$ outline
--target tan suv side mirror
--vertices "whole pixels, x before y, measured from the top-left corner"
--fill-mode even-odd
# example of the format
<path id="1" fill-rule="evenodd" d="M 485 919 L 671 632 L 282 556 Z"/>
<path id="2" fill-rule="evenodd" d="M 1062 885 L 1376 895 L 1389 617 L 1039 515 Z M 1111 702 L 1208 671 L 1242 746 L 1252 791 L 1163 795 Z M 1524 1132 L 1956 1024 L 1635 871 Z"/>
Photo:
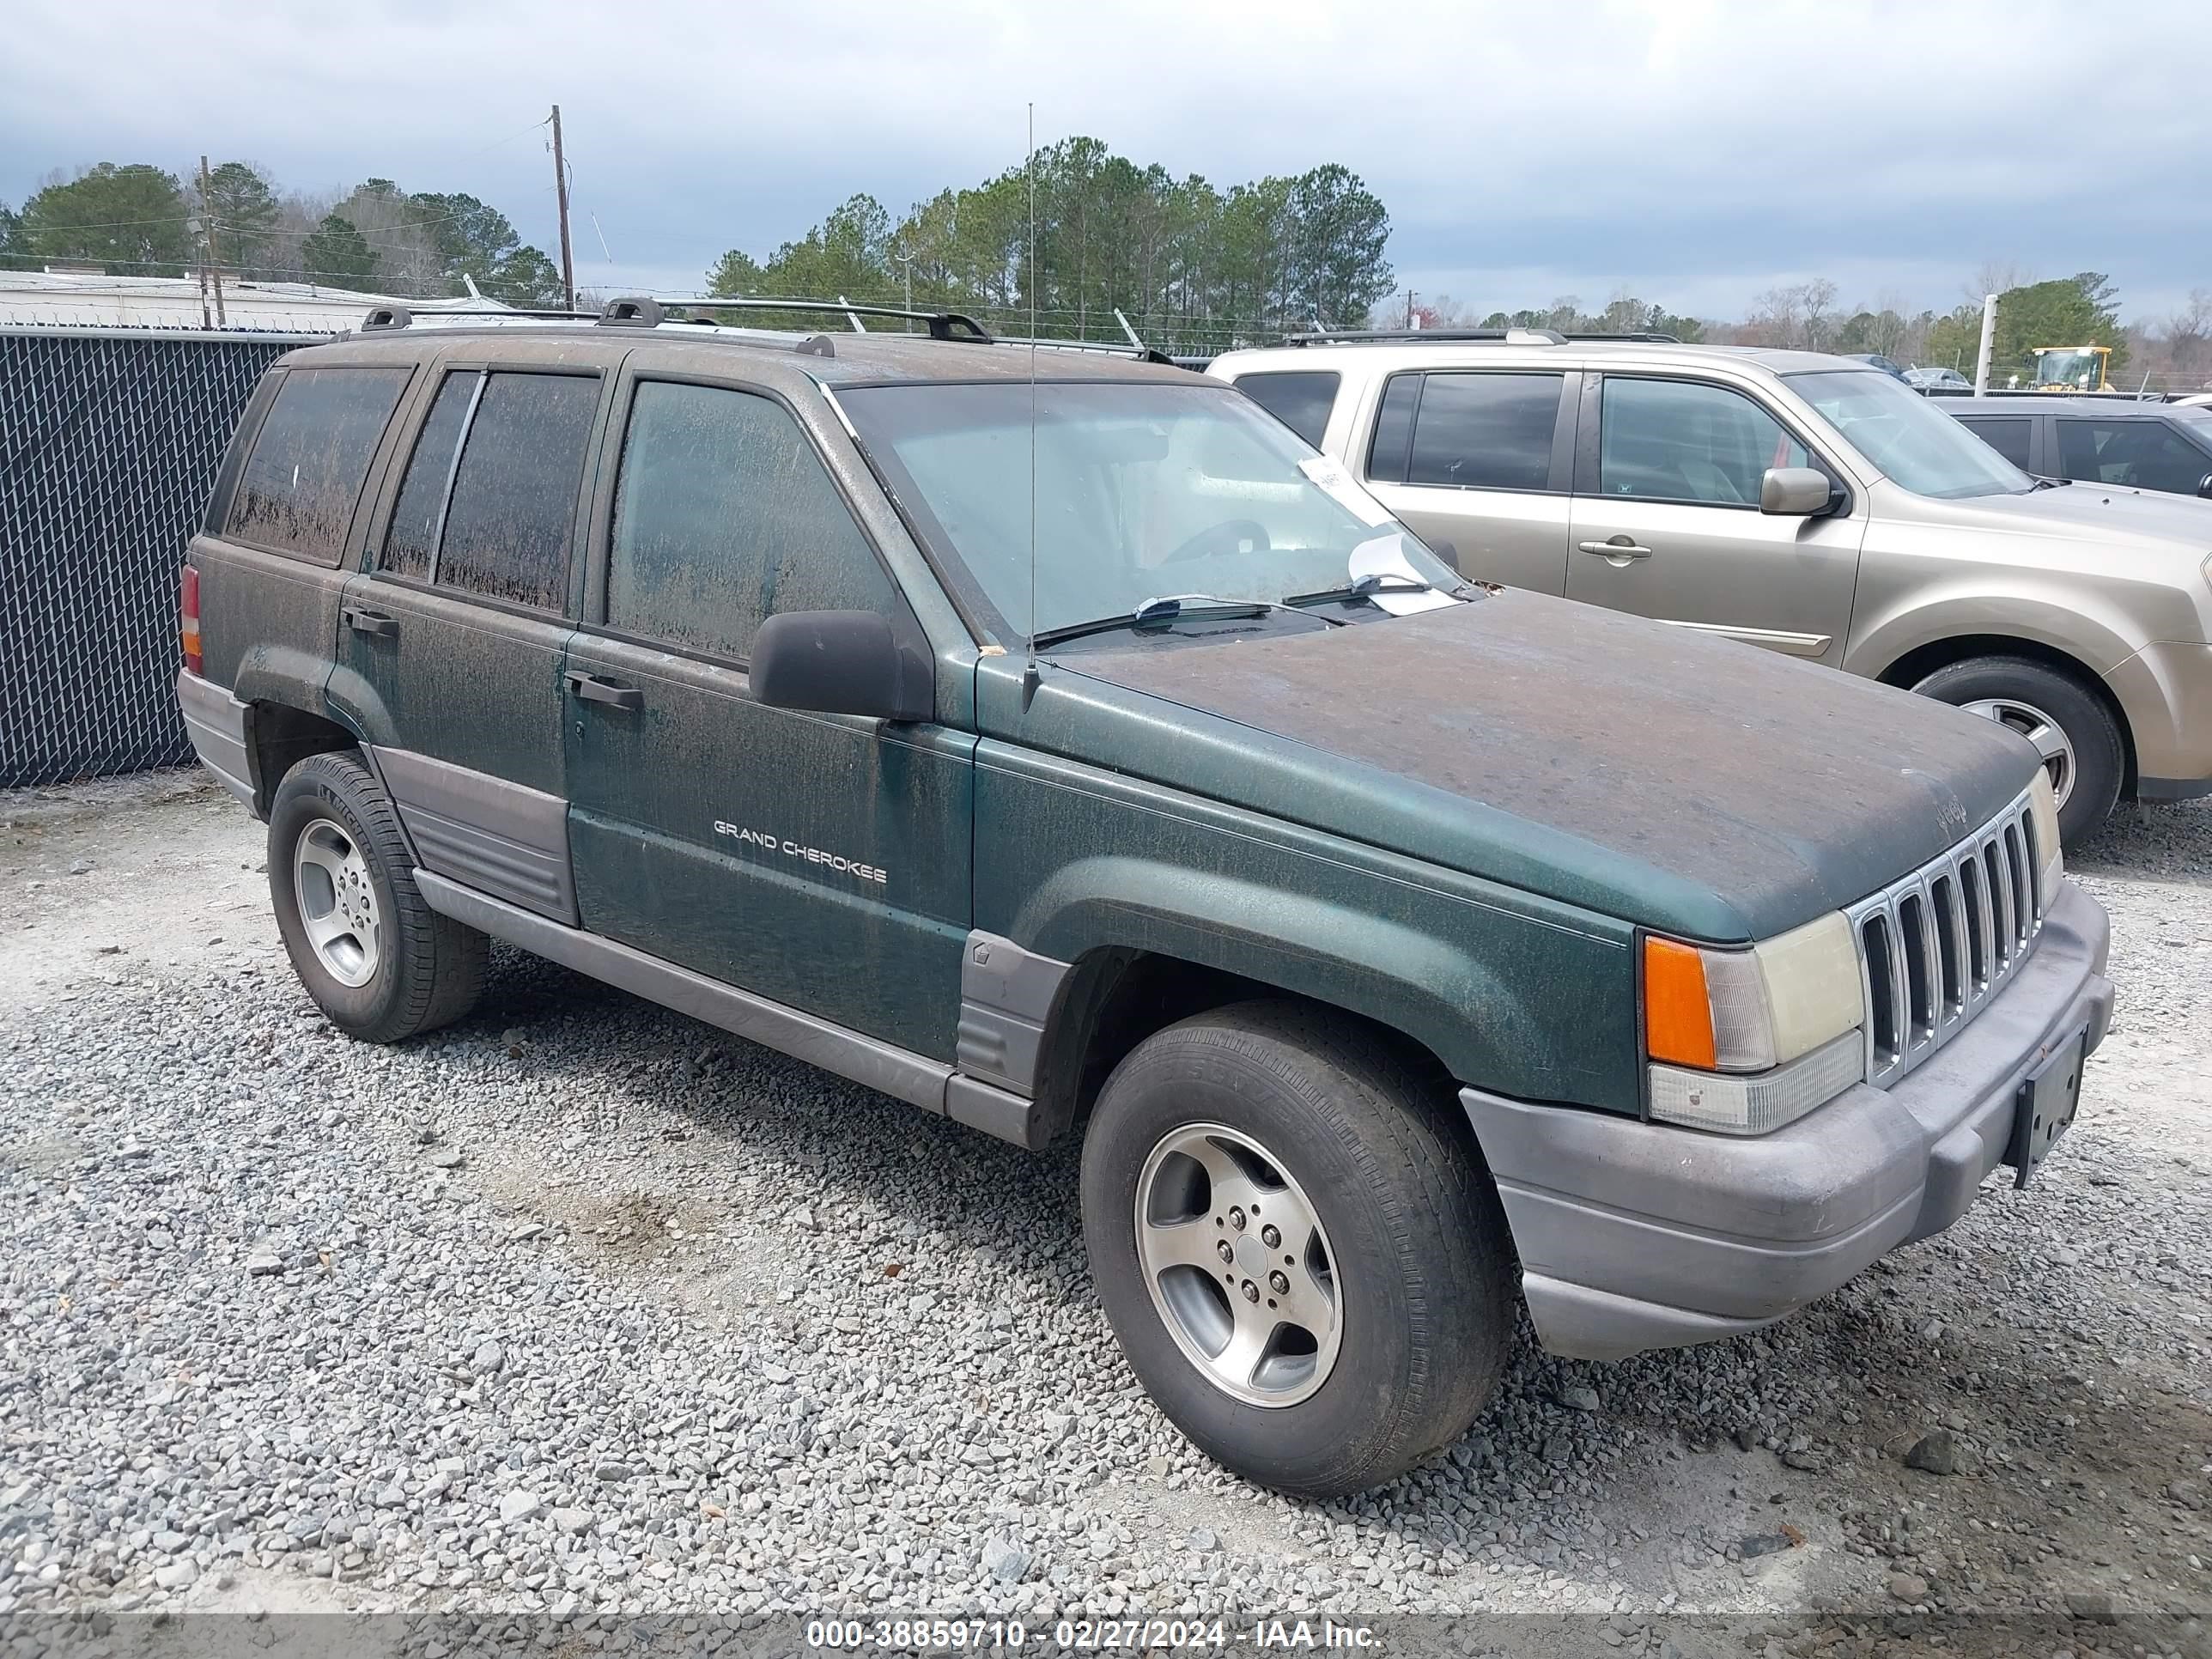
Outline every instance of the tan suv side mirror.
<path id="1" fill-rule="evenodd" d="M 1832 483 L 1825 473 L 1813 468 L 1771 468 L 1762 475 L 1759 505 L 1762 514 L 1792 516 L 1807 516 L 1826 510 L 1831 500 Z"/>

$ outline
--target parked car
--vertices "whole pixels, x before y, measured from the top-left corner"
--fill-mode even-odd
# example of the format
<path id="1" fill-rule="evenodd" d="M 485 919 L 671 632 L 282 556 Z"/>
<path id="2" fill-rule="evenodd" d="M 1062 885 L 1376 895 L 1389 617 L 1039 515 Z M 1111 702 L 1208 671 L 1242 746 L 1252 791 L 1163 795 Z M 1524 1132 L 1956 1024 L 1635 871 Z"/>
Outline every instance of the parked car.
<path id="1" fill-rule="evenodd" d="M 2212 410 L 2153 401 L 2126 401 L 2104 398 L 2003 398 L 1947 401 L 1941 407 L 2022 471 L 2041 476 L 2159 493 L 2212 498 Z"/>
<path id="2" fill-rule="evenodd" d="M 1887 356 L 1877 353 L 1856 354 L 1845 354 L 1846 360 L 1864 363 L 1901 380 L 1906 380 L 1906 370 Z"/>
<path id="3" fill-rule="evenodd" d="M 1300 386 L 1307 429 L 1320 422 L 1321 445 L 1432 547 L 1451 546 L 1465 574 L 1650 617 L 1917 690 L 2004 721 L 2044 752 L 2069 841 L 2100 824 L 2120 798 L 2166 801 L 2212 793 L 2212 518 L 2195 501 L 2050 489 L 1967 436 L 1949 416 L 1886 374 L 1831 356 L 1516 331 L 1511 337 L 1474 342 L 1363 338 L 1224 354 L 1207 371 L 1272 406 Z"/>
<path id="4" fill-rule="evenodd" d="M 2104 913 L 2063 876 L 2053 793 L 2030 744 L 1927 700 L 1531 592 L 1464 584 L 1361 485 L 1231 389 L 1170 367 L 1000 345 L 957 317 L 923 317 L 933 334 L 799 335 L 676 321 L 634 300 L 595 323 L 430 324 L 386 313 L 373 330 L 280 357 L 250 402 L 184 568 L 181 705 L 201 757 L 267 823 L 271 901 L 290 963 L 327 1018 L 358 1038 L 396 1042 L 462 1018 L 481 994 L 495 937 L 1026 1148 L 1081 1134 L 1080 1215 L 1098 1293 L 1130 1367 L 1173 1421 L 1231 1469 L 1292 1492 L 1340 1495 L 1391 1478 L 1462 1432 L 1494 1389 L 1522 1297 L 1552 1350 L 1599 1360 L 1755 1329 L 1958 1218 L 2001 1162 L 2024 1181 L 2067 1124 L 2112 1009 Z M 830 1224 L 821 1272 L 848 1273 Z"/>
<path id="5" fill-rule="evenodd" d="M 1956 369 L 1947 368 L 1929 368 L 1917 367 L 1905 369 L 1903 377 L 1908 384 L 1923 392 L 1949 394 L 1972 393 L 1972 381 Z"/>

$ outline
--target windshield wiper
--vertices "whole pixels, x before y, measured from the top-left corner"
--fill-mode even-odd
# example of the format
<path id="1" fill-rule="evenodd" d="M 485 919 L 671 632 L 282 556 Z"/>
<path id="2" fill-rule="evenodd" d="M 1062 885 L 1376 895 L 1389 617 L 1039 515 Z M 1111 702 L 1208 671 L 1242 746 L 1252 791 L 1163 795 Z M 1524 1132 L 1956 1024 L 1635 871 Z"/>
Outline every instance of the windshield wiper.
<path id="1" fill-rule="evenodd" d="M 1376 592 L 1440 592 L 1433 584 L 1414 578 L 1386 572 L 1366 574 L 1341 587 L 1286 597 L 1282 603 L 1288 606 L 1302 609 L 1316 605 L 1371 600 Z M 1449 590 L 1450 598 L 1461 598 L 1459 590 Z"/>
<path id="2" fill-rule="evenodd" d="M 2034 477 L 2030 491 L 2057 488 L 2071 484 L 2074 480 L 2039 476 Z"/>
<path id="3" fill-rule="evenodd" d="M 1289 611 L 1304 617 L 1311 615 L 1291 603 L 1261 599 L 1237 599 L 1197 593 L 1153 597 L 1142 602 L 1131 611 L 1044 630 L 1033 637 L 1032 650 L 1087 635 L 1155 624 L 1163 626 L 1184 616 L 1258 617 L 1273 611 Z M 1339 618 L 1313 617 L 1333 627 L 1345 625 Z"/>

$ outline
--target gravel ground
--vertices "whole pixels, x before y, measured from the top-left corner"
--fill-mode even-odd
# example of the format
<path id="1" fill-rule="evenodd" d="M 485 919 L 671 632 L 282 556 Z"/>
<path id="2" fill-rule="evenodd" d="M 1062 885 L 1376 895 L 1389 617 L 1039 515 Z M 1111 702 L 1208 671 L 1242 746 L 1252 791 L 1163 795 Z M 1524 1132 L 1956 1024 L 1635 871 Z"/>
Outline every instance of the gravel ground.
<path id="1" fill-rule="evenodd" d="M 1581 1613 L 1607 1650 L 1658 1652 L 1669 1616 L 1726 1613 L 1802 1652 L 1864 1652 L 1876 1632 L 2063 1648 L 2203 1654 L 2212 1612 L 2212 804 L 2127 815 L 2075 862 L 2113 918 L 2120 1022 L 2089 1072 L 2082 1116 L 2031 1190 L 1992 1182 L 1962 1224 L 1761 1336 L 1601 1367 L 1551 1359 L 1523 1339 L 1500 1396 L 1464 1440 L 1394 1486 L 1346 1505 L 1297 1504 L 1246 1486 L 1195 1455 L 1134 1387 L 1094 1303 L 1079 1243 L 1073 1149 L 1036 1158 L 543 964 L 505 952 L 472 1020 L 398 1050 L 354 1045 L 324 1025 L 290 974 L 269 919 L 259 827 L 191 774 L 0 796 L 0 1613 L 236 1607 L 589 1615 L 985 1610 L 994 1614 L 1379 1615 L 1455 1611 Z"/>

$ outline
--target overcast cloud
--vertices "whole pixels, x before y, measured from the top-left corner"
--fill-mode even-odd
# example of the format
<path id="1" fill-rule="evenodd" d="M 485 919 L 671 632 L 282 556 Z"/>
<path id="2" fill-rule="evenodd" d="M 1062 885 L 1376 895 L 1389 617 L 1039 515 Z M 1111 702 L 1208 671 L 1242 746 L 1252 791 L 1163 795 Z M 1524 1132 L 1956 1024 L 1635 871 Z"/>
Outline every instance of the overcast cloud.
<path id="1" fill-rule="evenodd" d="M 1030 100 L 1040 142 L 1087 132 L 1133 159 L 1226 183 L 1339 160 L 1362 175 L 1389 207 L 1401 285 L 1508 309 L 1571 293 L 1595 304 L 1623 287 L 1680 312 L 1735 316 L 1775 283 L 1830 276 L 1846 300 L 1948 307 L 1985 261 L 2013 261 L 2033 276 L 2109 270 L 2131 320 L 2154 319 L 2212 280 L 2212 7 L 2203 0 L 2130 0 L 2124 6 L 1702 0 L 1534 4 L 1196 0 L 1103 5 L 636 3 L 434 3 L 423 0 L 186 8 L 167 0 L 34 0 L 16 9 L 0 72 L 0 199 L 16 206 L 47 173 L 100 161 L 253 159 L 289 186 L 338 189 L 375 173 L 414 190 L 470 191 L 506 210 L 526 238 L 553 250 L 553 192 L 538 121 L 559 101 L 574 171 L 580 284 L 688 291 L 725 247 L 764 256 L 855 191 L 892 208 L 1019 162 Z"/>

